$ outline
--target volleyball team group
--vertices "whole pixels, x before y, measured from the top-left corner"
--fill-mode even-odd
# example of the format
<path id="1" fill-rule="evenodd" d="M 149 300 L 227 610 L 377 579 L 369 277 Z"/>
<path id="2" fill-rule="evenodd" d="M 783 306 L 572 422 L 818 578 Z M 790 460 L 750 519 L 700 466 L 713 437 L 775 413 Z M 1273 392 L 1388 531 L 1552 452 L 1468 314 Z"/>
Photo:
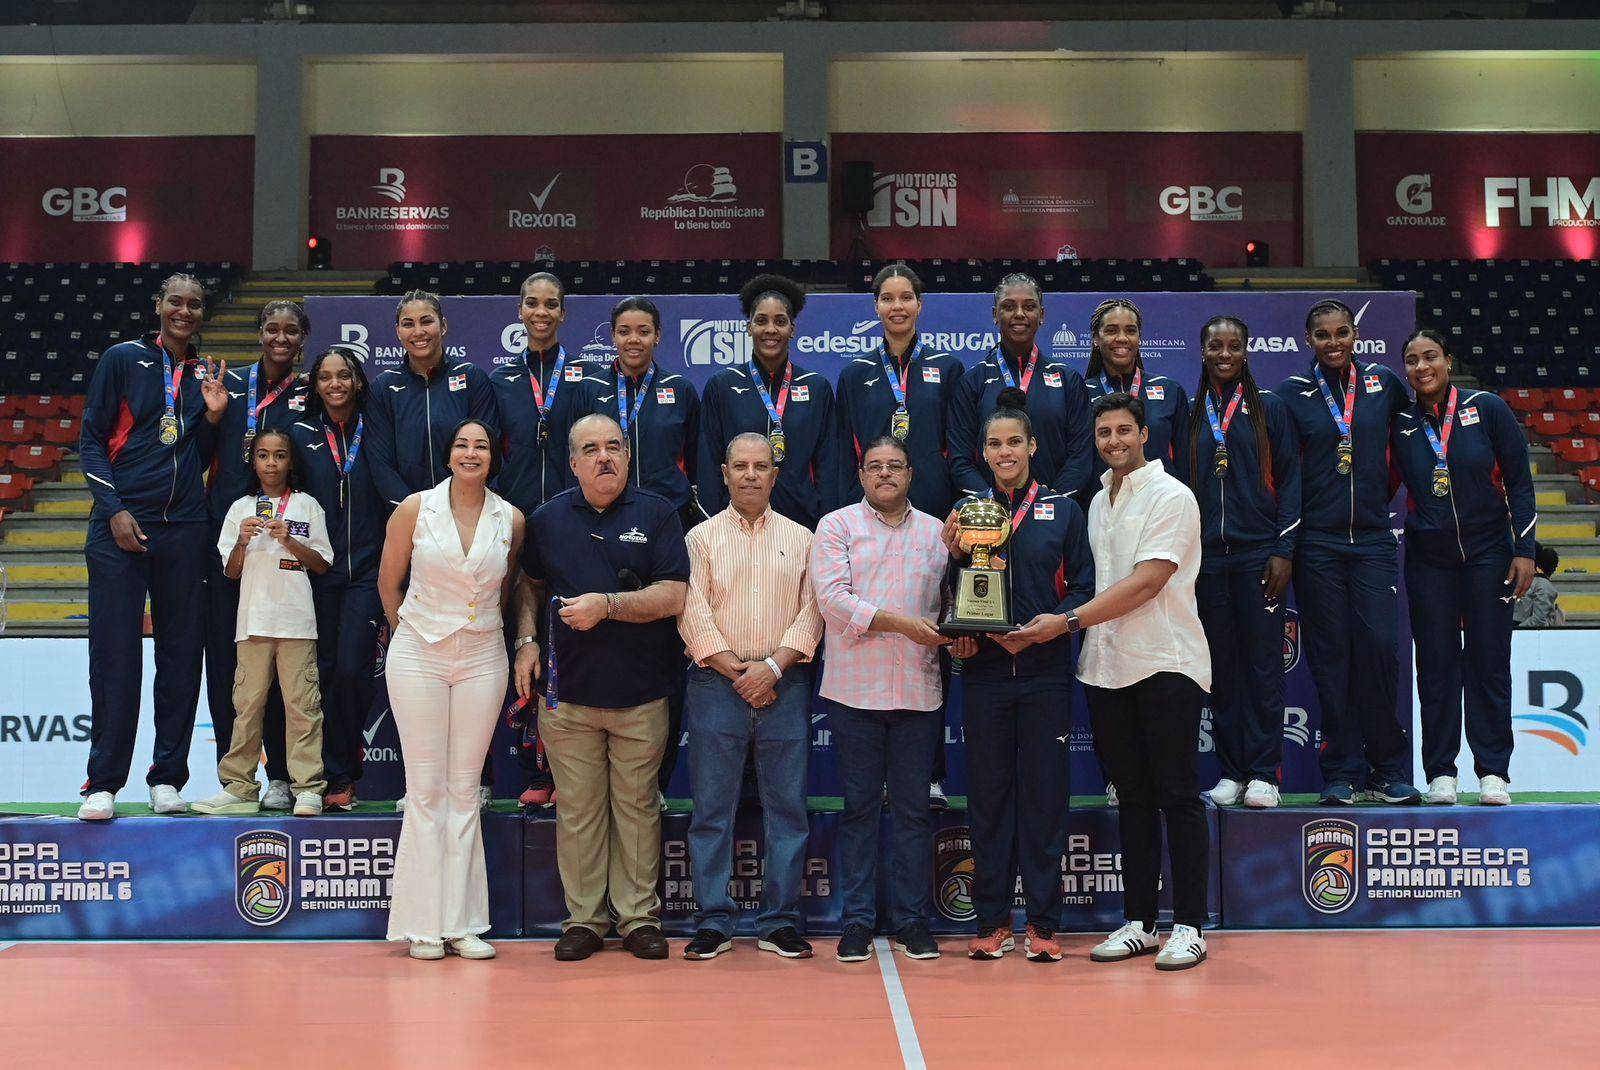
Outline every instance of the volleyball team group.
<path id="1" fill-rule="evenodd" d="M 1533 580 L 1534 490 L 1521 428 L 1497 395 L 1454 386 L 1447 339 L 1422 329 L 1403 342 L 1406 377 L 1358 359 L 1356 317 L 1334 299 L 1307 310 L 1308 367 L 1267 391 L 1251 375 L 1249 326 L 1224 314 L 1199 327 L 1202 370 L 1193 390 L 1143 367 L 1138 304 L 1118 297 L 1094 310 L 1086 372 L 1040 353 L 1043 294 L 1030 276 L 1008 275 L 995 290 L 996 347 L 971 368 L 919 340 L 922 283 L 906 265 L 887 266 L 872 284 L 884 344 L 830 379 L 789 359 L 806 294 L 794 281 L 766 274 L 741 289 L 750 359 L 715 373 L 701 391 L 657 362 L 661 314 L 648 298 L 623 299 L 611 313 L 615 360 L 574 360 L 562 346 L 563 283 L 541 272 L 520 287 L 526 352 L 492 372 L 446 357 L 448 322 L 440 297 L 414 290 L 396 308 L 402 366 L 370 377 L 355 353 L 336 347 L 301 361 L 310 323 L 301 305 L 277 300 L 260 310 L 261 359 L 230 369 L 199 350 L 206 296 L 195 278 L 174 274 L 156 297 L 157 331 L 106 351 L 89 387 L 80 451 L 95 503 L 87 540 L 92 743 L 80 819 L 109 820 L 128 776 L 139 715 L 145 597 L 155 644 L 155 749 L 146 780 L 155 812 L 316 814 L 355 807 L 379 644 L 407 779 L 388 934 L 420 959 L 492 957 L 481 827 L 489 744 L 513 684 L 527 806 L 554 806 L 567 919 L 554 956 L 572 962 L 600 951 L 613 928 L 637 958 L 667 958 L 658 894 L 661 801 L 685 728 L 694 807 L 688 843 L 699 914 L 683 957 L 701 962 L 728 952 L 740 910 L 727 893 L 740 798 L 759 796 L 765 829 L 758 948 L 788 958 L 812 957 L 800 912 L 812 695 L 828 700 L 842 788 L 839 960 L 866 961 L 882 932 L 909 958 L 931 958 L 933 807 L 942 801 L 945 697 L 962 688 L 978 930 L 968 956 L 996 960 L 1017 946 L 1011 915 L 1020 891 L 1029 959 L 1059 960 L 1073 686 L 1081 681 L 1120 828 L 1127 922 L 1090 952 L 1101 963 L 1154 952 L 1158 969 L 1183 970 L 1205 961 L 1208 833 L 1195 765 L 1202 706 L 1209 706 L 1222 779 L 1208 792 L 1215 805 L 1278 806 L 1284 707 L 1284 611 L 1292 582 L 1322 713 L 1323 804 L 1454 802 L 1463 723 L 1485 805 L 1509 803 L 1511 606 Z M 956 514 L 972 498 L 994 498 L 1011 518 L 996 557 L 1015 629 L 953 637 L 939 630 L 966 558 Z M 1399 549 L 1389 506 L 1400 484 L 1426 790 L 1407 782 L 1408 740 L 1397 715 Z M 223 792 L 192 804 L 182 798 L 203 663 Z M 1173 929 L 1163 944 L 1155 932 L 1163 826 L 1171 870 Z M 890 813 L 880 882 L 879 824 Z"/>

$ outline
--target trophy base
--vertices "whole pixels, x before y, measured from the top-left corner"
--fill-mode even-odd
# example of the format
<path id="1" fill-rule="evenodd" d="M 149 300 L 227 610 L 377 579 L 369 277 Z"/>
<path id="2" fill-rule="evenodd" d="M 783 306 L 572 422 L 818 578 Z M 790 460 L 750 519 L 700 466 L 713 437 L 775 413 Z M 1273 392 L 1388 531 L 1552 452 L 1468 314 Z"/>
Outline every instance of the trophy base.
<path id="1" fill-rule="evenodd" d="M 954 638 L 959 638 L 970 635 L 976 636 L 980 635 L 1003 634 L 1020 630 L 1020 626 L 1015 624 L 955 619 L 948 619 L 940 622 L 937 628 L 939 634 Z"/>
<path id="2" fill-rule="evenodd" d="M 937 627 L 941 634 L 952 637 L 987 634 L 999 634 L 1018 630 L 1019 626 L 1011 622 L 1010 601 L 1004 575 L 999 569 L 961 568 L 958 574 L 954 600 L 945 619 Z"/>

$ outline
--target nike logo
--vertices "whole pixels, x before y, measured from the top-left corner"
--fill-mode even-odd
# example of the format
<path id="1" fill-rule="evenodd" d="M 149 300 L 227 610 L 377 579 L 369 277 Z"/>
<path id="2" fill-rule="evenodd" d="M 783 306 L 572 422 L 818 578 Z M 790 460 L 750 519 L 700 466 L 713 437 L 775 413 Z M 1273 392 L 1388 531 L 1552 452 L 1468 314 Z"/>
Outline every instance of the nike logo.
<path id="1" fill-rule="evenodd" d="M 732 386 L 731 389 L 737 394 L 742 394 L 748 391 L 750 388 L 739 387 L 737 386 Z"/>
<path id="2" fill-rule="evenodd" d="M 392 384 L 388 386 L 391 391 L 398 392 L 404 390 L 404 384 Z"/>
<path id="3" fill-rule="evenodd" d="M 1411 428 L 1409 429 L 1405 429 L 1400 432 L 1403 436 L 1407 436 L 1411 435 L 1415 433 L 1417 429 L 1415 428 Z"/>
<path id="4" fill-rule="evenodd" d="M 540 193 L 536 194 L 529 192 L 529 196 L 539 211 L 543 211 L 547 199 L 560 176 L 558 172 Z"/>
<path id="5" fill-rule="evenodd" d="M 147 368 L 153 367 L 154 363 L 153 361 L 136 361 L 141 366 Z"/>
<path id="6" fill-rule="evenodd" d="M 390 711 L 387 707 L 371 727 L 363 730 L 363 735 L 367 746 L 371 746 L 376 735 L 384 719 Z"/>

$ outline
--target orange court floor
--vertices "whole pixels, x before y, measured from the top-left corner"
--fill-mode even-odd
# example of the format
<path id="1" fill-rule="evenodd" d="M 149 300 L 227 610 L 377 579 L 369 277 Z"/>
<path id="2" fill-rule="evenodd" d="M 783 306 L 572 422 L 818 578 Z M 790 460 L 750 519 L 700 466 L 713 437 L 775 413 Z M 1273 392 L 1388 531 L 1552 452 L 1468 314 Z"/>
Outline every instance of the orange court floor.
<path id="1" fill-rule="evenodd" d="M 765 1067 L 1162 1068 L 1423 1066 L 1552 1070 L 1600 1065 L 1600 930 L 1405 930 L 1211 933 L 1209 961 L 1191 972 L 1159 973 L 1149 956 L 1115 965 L 1089 962 L 1090 935 L 1064 937 L 1067 958 L 1055 964 L 1031 964 L 1018 953 L 988 964 L 966 960 L 963 940 L 947 938 L 938 961 L 887 960 L 883 940 L 876 960 L 847 966 L 832 959 L 833 939 L 820 938 L 813 962 L 783 961 L 740 939 L 734 953 L 706 962 L 685 962 L 677 939 L 668 962 L 638 962 L 617 944 L 584 963 L 557 964 L 549 941 L 500 941 L 495 962 L 411 961 L 402 946 L 371 942 L 27 942 L 0 946 L 0 1066 L 10 1070 L 65 1067 L 255 1068 L 316 1065 L 373 1068 Z"/>

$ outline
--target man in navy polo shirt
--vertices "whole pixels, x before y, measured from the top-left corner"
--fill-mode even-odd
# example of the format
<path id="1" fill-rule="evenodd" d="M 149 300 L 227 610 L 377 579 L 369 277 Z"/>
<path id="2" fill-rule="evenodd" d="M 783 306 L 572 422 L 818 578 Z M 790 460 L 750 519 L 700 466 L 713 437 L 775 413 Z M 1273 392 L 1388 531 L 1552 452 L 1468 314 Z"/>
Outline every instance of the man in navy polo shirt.
<path id="1" fill-rule="evenodd" d="M 658 878 L 660 823 L 655 780 L 667 738 L 669 694 L 675 689 L 683 647 L 673 619 L 683 610 L 691 567 L 676 506 L 661 496 L 628 485 L 629 447 L 620 427 L 610 416 L 595 414 L 576 421 L 569 434 L 570 463 L 579 483 L 533 512 L 523 557 L 524 581 L 519 585 L 516 684 L 524 698 L 532 694 L 540 653 L 531 637 L 546 634 L 545 701 L 539 728 L 562 802 L 557 811 L 557 860 L 569 915 L 554 954 L 559 961 L 579 961 L 604 948 L 608 893 L 626 949 L 639 958 L 667 958 L 668 948 L 659 924 Z"/>

